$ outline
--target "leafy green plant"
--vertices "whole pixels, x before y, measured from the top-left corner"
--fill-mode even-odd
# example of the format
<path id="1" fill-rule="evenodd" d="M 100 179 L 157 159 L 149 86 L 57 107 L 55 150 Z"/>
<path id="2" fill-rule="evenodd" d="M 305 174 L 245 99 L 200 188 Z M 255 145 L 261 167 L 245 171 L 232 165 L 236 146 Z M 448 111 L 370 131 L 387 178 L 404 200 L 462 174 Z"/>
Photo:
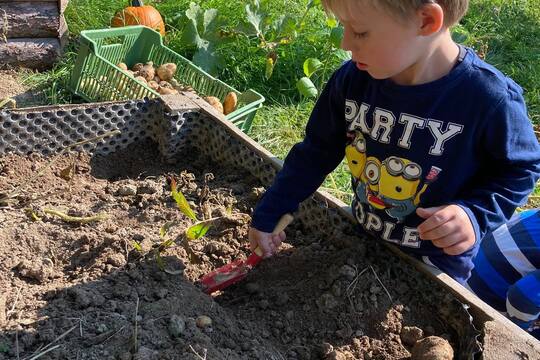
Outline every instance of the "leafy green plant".
<path id="1" fill-rule="evenodd" d="M 161 253 L 166 249 L 177 243 L 183 247 L 187 252 L 191 262 L 196 263 L 200 260 L 191 248 L 190 242 L 203 238 L 209 230 L 213 222 L 222 217 L 216 217 L 203 220 L 199 220 L 183 194 L 178 188 L 175 178 L 171 178 L 170 182 L 171 192 L 171 196 L 175 201 L 178 208 L 192 223 L 184 230 L 183 234 L 175 239 L 172 239 L 168 236 L 171 229 L 179 224 L 179 221 L 170 221 L 166 223 L 160 228 L 159 233 L 161 241 L 159 245 L 154 250 L 154 257 L 159 268 L 164 271 L 171 274 L 177 274 L 177 272 L 166 269 Z M 136 244 L 134 249 L 142 250 L 140 244 Z M 229 208 L 228 212 L 229 214 L 233 211 Z"/>
<path id="2" fill-rule="evenodd" d="M 185 24 L 182 31 L 181 41 L 186 45 L 195 47 L 195 52 L 192 61 L 206 71 L 212 74 L 216 74 L 219 68 L 223 66 L 223 60 L 216 51 L 217 45 L 222 43 L 227 39 L 226 32 L 220 30 L 224 24 L 219 18 L 217 9 L 211 9 L 203 10 L 198 4 L 191 2 L 188 9 L 182 14 L 176 16 L 172 19 L 177 23 Z"/>
<path id="3" fill-rule="evenodd" d="M 319 72 L 322 72 L 321 79 L 324 81 L 319 81 L 319 87 L 322 87 L 324 82 L 329 76 L 329 71 L 335 70 L 329 65 L 333 62 L 333 58 L 336 58 L 342 61 L 350 60 L 350 54 L 346 51 L 340 49 L 341 43 L 343 36 L 343 27 L 336 22 L 334 18 L 328 18 L 327 25 L 330 29 L 325 41 L 328 43 L 328 51 L 321 57 L 325 60 L 322 61 L 317 58 L 309 58 L 304 61 L 303 66 L 304 77 L 300 78 L 297 82 L 296 86 L 300 94 L 308 98 L 315 98 L 319 95 L 320 90 L 312 80 L 313 75 Z"/>

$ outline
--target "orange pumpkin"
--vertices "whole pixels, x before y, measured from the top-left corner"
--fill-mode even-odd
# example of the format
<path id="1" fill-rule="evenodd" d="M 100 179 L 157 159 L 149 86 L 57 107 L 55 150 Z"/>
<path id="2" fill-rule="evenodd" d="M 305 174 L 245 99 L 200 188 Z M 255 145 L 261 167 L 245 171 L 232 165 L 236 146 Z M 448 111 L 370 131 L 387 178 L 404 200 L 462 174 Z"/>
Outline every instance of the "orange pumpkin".
<path id="1" fill-rule="evenodd" d="M 113 18 L 111 22 L 112 27 L 120 27 L 132 25 L 145 25 L 159 32 L 163 37 L 165 34 L 165 27 L 163 19 L 161 15 L 154 7 L 143 4 L 142 0 L 132 0 L 132 5 L 118 12 Z"/>

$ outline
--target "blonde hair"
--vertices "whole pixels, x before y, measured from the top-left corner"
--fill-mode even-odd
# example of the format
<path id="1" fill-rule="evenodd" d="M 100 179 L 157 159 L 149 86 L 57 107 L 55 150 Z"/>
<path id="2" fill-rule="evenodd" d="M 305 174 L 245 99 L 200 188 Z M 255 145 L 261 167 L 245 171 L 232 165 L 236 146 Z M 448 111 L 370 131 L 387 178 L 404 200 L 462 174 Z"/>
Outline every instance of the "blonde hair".
<path id="1" fill-rule="evenodd" d="M 402 19 L 407 19 L 412 13 L 423 5 L 433 3 L 440 5 L 444 12 L 444 25 L 449 27 L 459 22 L 468 10 L 469 0 L 321 0 L 322 3 L 326 11 L 332 13 L 336 5 L 345 1 L 363 1 L 377 8 L 386 10 Z"/>

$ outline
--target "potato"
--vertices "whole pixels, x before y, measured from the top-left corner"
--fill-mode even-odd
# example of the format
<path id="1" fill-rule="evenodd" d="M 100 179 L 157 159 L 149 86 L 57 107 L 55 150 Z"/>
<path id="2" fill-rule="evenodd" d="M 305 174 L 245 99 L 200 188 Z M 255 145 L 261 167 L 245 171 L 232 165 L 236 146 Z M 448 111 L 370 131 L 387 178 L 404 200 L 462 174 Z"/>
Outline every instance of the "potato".
<path id="1" fill-rule="evenodd" d="M 224 101 L 223 104 L 224 114 L 226 115 L 233 112 L 236 108 L 238 104 L 237 94 L 233 92 L 229 92 L 226 96 Z"/>
<path id="2" fill-rule="evenodd" d="M 139 75 L 135 77 L 135 79 L 144 83 L 147 83 L 146 79 L 145 78 L 145 77 Z"/>
<path id="3" fill-rule="evenodd" d="M 160 86 L 156 81 L 152 80 L 148 82 L 149 87 L 156 91 L 159 91 Z"/>
<path id="4" fill-rule="evenodd" d="M 155 74 L 155 70 L 153 66 L 153 62 L 148 62 L 141 68 L 143 69 L 139 70 L 139 75 L 145 78 L 147 80 L 145 81 L 150 81 L 154 80 Z"/>
<path id="5" fill-rule="evenodd" d="M 417 341 L 412 350 L 411 355 L 411 360 L 451 360 L 454 358 L 454 354 L 453 349 L 446 339 L 435 336 L 430 336 L 418 341 Z"/>
<path id="6" fill-rule="evenodd" d="M 144 64 L 140 63 L 136 63 L 133 67 L 132 69 L 134 72 L 138 72 L 139 71 L 143 68 Z"/>
<path id="7" fill-rule="evenodd" d="M 177 68 L 176 64 L 172 63 L 168 63 L 161 65 L 157 70 L 157 74 L 160 78 L 162 80 L 166 81 L 170 81 L 173 77 L 177 69 Z"/>
<path id="8" fill-rule="evenodd" d="M 176 94 L 178 93 L 178 91 L 174 89 L 164 88 L 166 87 L 160 87 L 158 91 L 161 95 Z"/>
<path id="9" fill-rule="evenodd" d="M 224 113 L 224 109 L 222 104 L 221 103 L 218 98 L 211 96 L 209 96 L 204 98 L 205 102 L 206 101 L 219 112 L 223 114 Z"/>
<path id="10" fill-rule="evenodd" d="M 169 82 L 165 81 L 161 81 L 159 84 L 160 87 L 171 89 L 175 89 L 174 88 Z"/>

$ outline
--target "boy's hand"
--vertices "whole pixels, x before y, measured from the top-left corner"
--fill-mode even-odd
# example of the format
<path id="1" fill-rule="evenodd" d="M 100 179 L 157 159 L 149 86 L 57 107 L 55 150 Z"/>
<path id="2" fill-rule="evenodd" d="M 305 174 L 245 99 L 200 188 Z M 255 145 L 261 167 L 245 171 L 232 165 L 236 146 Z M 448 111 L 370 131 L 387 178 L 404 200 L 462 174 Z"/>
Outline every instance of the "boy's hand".
<path id="1" fill-rule="evenodd" d="M 286 236 L 284 231 L 281 231 L 278 235 L 274 234 L 260 231 L 250 226 L 248 237 L 249 236 L 251 250 L 254 251 L 258 247 L 262 248 L 264 258 L 267 258 L 275 254 L 281 243 L 285 240 Z"/>
<path id="2" fill-rule="evenodd" d="M 454 205 L 443 206 L 427 208 L 417 208 L 416 214 L 425 220 L 417 228 L 419 235 L 422 240 L 431 240 L 436 247 L 443 249 L 444 253 L 451 255 L 459 255 L 470 249 L 475 244 L 475 234 L 473 226 L 467 214 L 460 206 Z"/>

